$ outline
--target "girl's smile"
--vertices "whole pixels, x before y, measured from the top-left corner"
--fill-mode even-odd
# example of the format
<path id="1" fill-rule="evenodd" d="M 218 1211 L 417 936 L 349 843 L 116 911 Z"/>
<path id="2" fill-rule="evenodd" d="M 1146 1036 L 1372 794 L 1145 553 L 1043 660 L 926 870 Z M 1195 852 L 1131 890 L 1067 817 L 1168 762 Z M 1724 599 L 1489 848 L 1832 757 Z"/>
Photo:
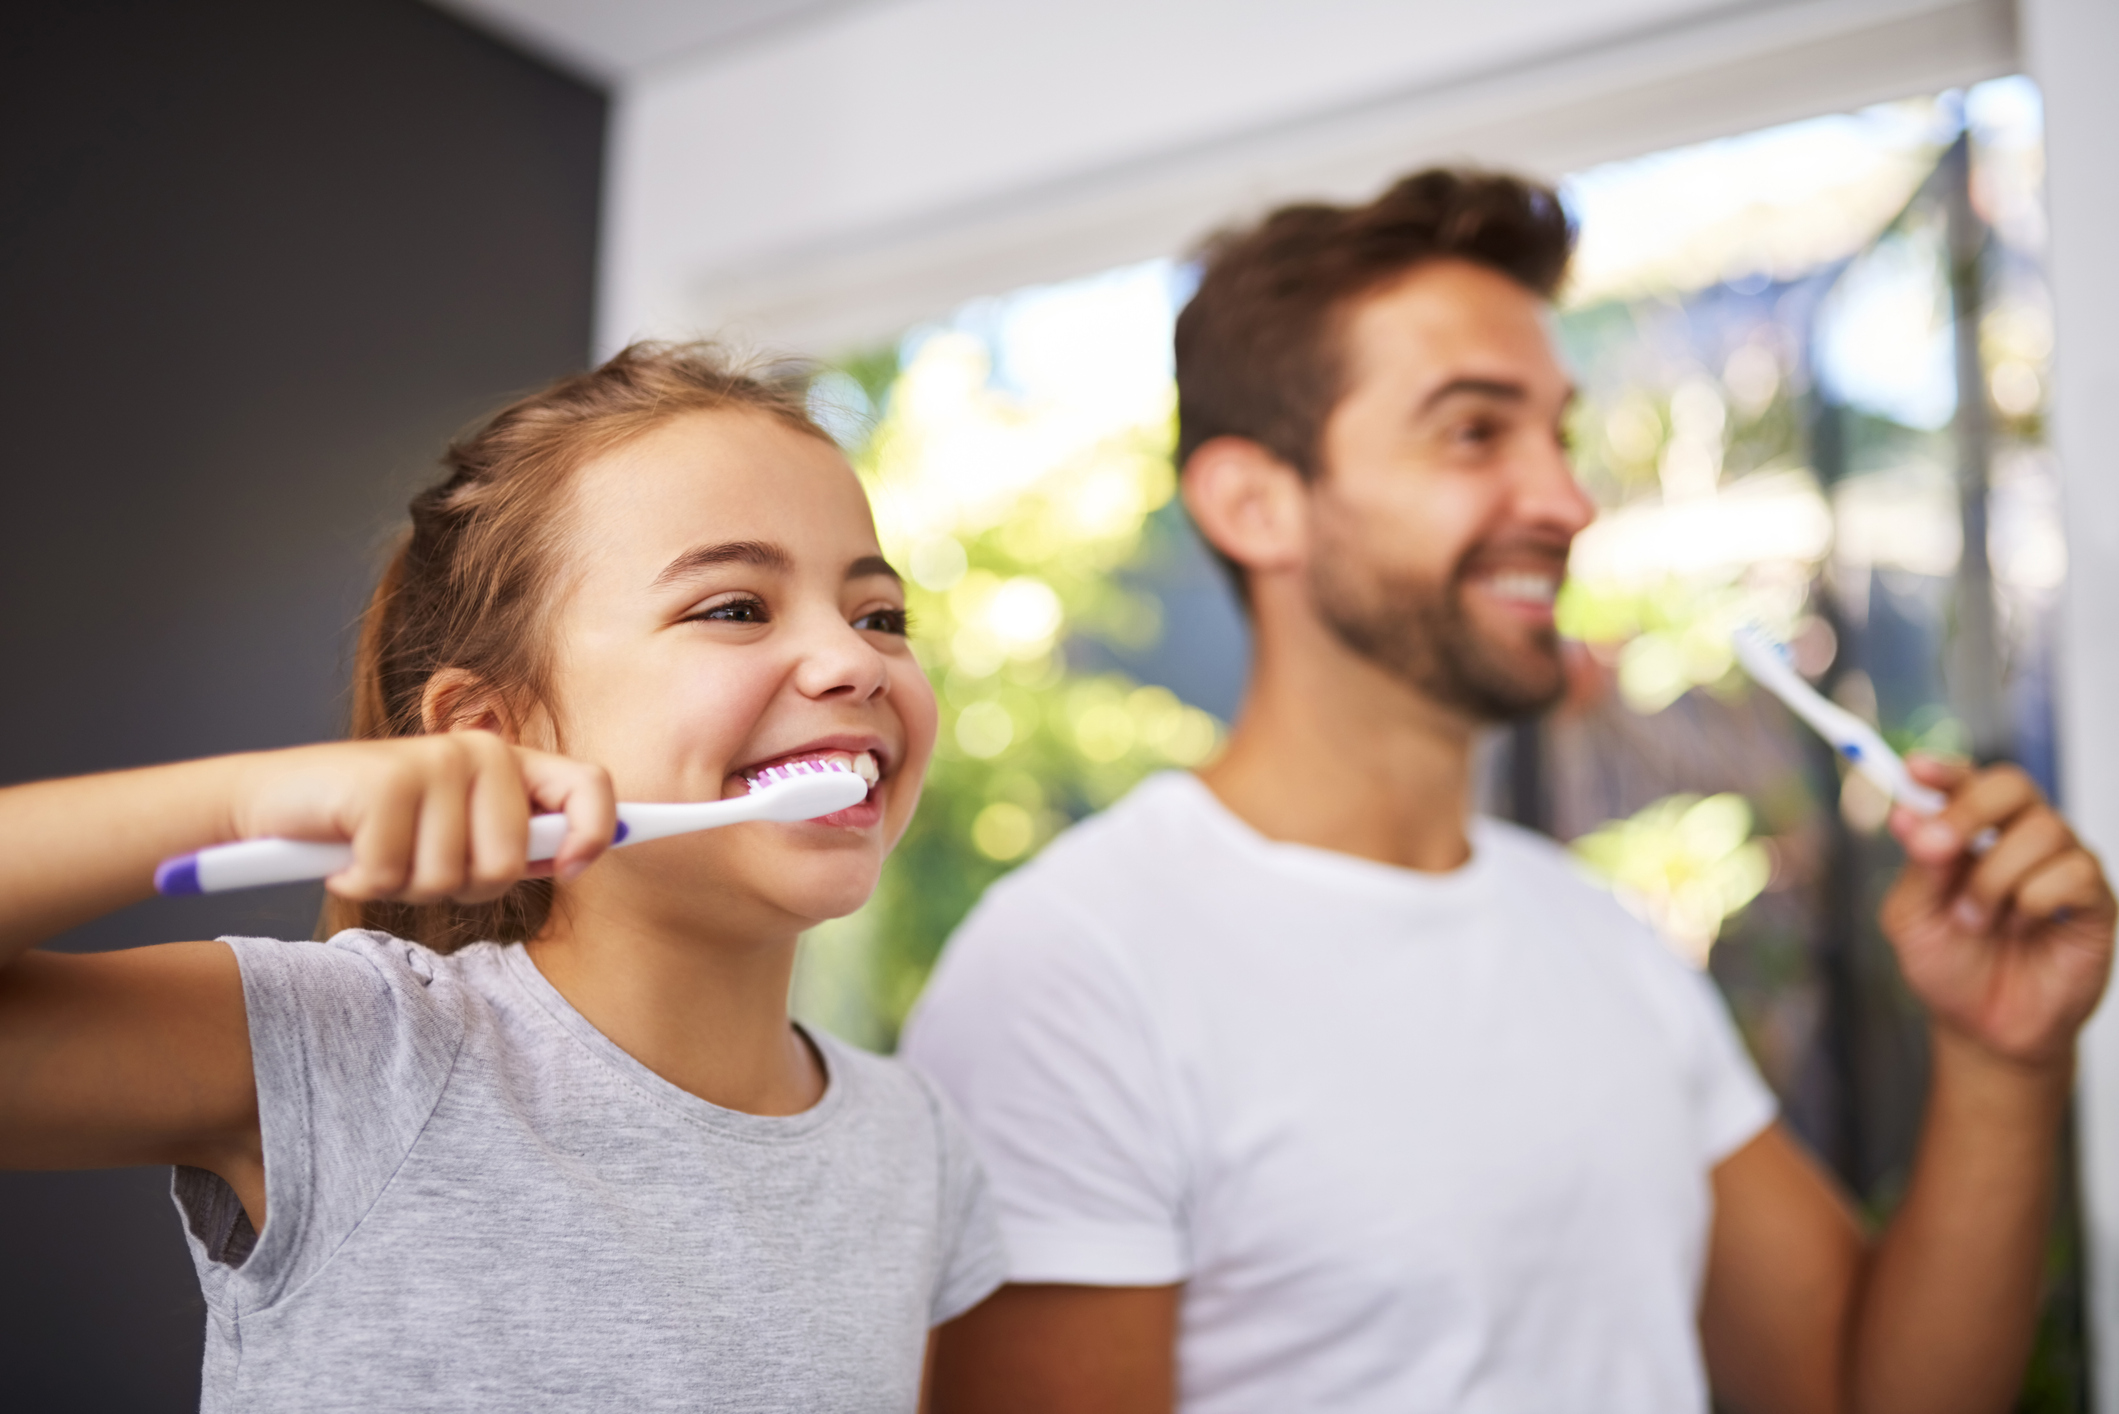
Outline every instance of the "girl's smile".
<path id="1" fill-rule="evenodd" d="M 908 643 L 903 585 L 879 548 L 862 488 L 836 445 L 751 411 L 727 410 L 682 415 L 580 468 L 570 489 L 570 540 L 555 561 L 572 582 L 559 591 L 555 621 L 559 651 L 550 680 L 552 727 L 561 750 L 604 764 L 623 800 L 720 799 L 745 792 L 758 770 L 799 759 L 834 759 L 871 782 L 867 799 L 815 822 L 746 825 L 617 853 L 567 888 L 602 917 L 623 899 L 662 898 L 654 912 L 687 911 L 719 931 L 796 932 L 857 907 L 873 889 L 885 856 L 910 820 L 936 733 L 934 694 Z"/>

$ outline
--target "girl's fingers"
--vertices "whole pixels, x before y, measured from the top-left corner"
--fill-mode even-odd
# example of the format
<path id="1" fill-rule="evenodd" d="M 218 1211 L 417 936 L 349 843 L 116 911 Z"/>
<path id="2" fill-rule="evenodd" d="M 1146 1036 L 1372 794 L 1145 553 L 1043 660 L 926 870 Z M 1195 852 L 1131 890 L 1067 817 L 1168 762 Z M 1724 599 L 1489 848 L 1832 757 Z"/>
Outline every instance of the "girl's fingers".
<path id="1" fill-rule="evenodd" d="M 472 745 L 476 763 L 469 799 L 470 843 L 468 877 L 456 897 L 467 902 L 481 902 L 496 898 L 525 875 L 530 805 L 514 751 L 497 737 L 478 732 Z"/>
<path id="2" fill-rule="evenodd" d="M 431 902 L 452 897 L 464 889 L 468 874 L 470 835 L 469 796 L 473 780 L 471 753 L 453 741 L 435 753 L 418 814 L 412 875 L 402 894 L 408 902 Z"/>
<path id="3" fill-rule="evenodd" d="M 1968 871 L 1952 911 L 1958 924 L 1970 930 L 1982 931 L 2010 905 L 2023 885 L 2051 862 L 2076 848 L 2073 836 L 2059 816 L 2042 804 L 2018 815 Z"/>
<path id="4" fill-rule="evenodd" d="M 553 874 L 564 880 L 578 876 L 610 846 L 617 826 L 616 797 L 607 773 L 598 765 L 520 748 L 516 752 L 523 780 L 538 808 L 565 812 L 568 818 L 568 833 L 553 861 Z"/>
<path id="5" fill-rule="evenodd" d="M 361 812 L 351 842 L 354 857 L 351 864 L 327 881 L 327 887 L 340 896 L 355 899 L 374 899 L 398 896 L 410 879 L 418 810 L 424 793 L 418 773 L 403 769 L 389 774 L 372 788 Z"/>
<path id="6" fill-rule="evenodd" d="M 354 861 L 326 882 L 334 893 L 347 898 L 480 902 L 496 898 L 524 876 L 549 872 L 571 879 L 608 849 L 617 826 L 616 801 L 608 776 L 599 766 L 511 746 L 489 732 L 464 731 L 363 748 L 368 764 L 351 772 L 343 818 L 349 823 Z M 565 812 L 569 823 L 565 841 L 550 866 L 527 864 L 529 817 L 537 808 Z"/>

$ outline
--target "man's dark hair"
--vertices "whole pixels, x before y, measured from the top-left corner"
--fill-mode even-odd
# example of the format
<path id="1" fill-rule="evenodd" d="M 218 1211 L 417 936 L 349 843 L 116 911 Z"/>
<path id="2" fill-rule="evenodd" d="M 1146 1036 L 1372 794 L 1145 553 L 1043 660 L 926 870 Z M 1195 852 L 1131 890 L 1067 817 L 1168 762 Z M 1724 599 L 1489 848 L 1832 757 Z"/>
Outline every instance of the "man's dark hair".
<path id="1" fill-rule="evenodd" d="M 1213 437 L 1236 436 L 1256 441 L 1308 479 L 1316 478 L 1324 423 L 1344 391 L 1340 329 L 1354 300 L 1420 265 L 1437 259 L 1459 259 L 1495 269 L 1544 299 L 1552 299 L 1566 271 L 1574 237 L 1570 221 L 1551 188 L 1510 175 L 1459 169 L 1431 169 L 1404 178 L 1366 206 L 1302 204 L 1279 208 L 1253 227 L 1220 233 L 1205 244 L 1199 288 L 1176 320 L 1175 351 L 1179 401 L 1178 467 Z"/>

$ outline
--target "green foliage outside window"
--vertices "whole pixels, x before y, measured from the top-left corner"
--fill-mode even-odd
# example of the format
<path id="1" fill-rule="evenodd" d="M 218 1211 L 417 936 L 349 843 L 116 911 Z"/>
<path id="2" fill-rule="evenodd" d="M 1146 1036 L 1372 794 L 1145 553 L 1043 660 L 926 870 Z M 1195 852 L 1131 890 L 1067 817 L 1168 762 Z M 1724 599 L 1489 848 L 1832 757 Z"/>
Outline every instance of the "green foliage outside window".
<path id="1" fill-rule="evenodd" d="M 1127 583 L 1126 573 L 1168 553 L 1184 530 L 1174 495 L 1171 409 L 1151 407 L 1129 424 L 1084 427 L 1063 408 L 1030 406 L 989 386 L 985 349 L 969 337 L 945 334 L 929 339 L 901 370 L 887 357 L 846 367 L 883 414 L 853 448 L 854 462 L 870 492 L 885 553 L 905 574 L 916 651 L 936 688 L 940 711 L 938 744 L 920 808 L 867 907 L 808 935 L 794 990 L 797 1012 L 863 1045 L 890 1047 L 946 936 L 988 886 L 1076 819 L 1111 804 L 1153 770 L 1196 765 L 1217 749 L 1222 724 L 1163 688 L 1069 665 L 1068 641 L 1097 640 L 1137 649 L 1155 641 L 1161 612 L 1153 596 Z"/>

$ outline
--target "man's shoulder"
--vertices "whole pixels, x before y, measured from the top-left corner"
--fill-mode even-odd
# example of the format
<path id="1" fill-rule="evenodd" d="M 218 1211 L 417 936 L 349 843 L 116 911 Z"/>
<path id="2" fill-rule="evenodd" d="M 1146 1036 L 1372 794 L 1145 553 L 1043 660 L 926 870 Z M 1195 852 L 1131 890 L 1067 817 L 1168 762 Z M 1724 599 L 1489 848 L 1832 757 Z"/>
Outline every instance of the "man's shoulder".
<path id="1" fill-rule="evenodd" d="M 1563 845 L 1544 835 L 1508 822 L 1482 817 L 1475 826 L 1480 847 L 1494 851 L 1501 884 L 1498 897 L 1508 900 L 1526 926 L 1549 930 L 1568 948 L 1588 948 L 1606 958 L 1636 987 L 1660 994 L 1698 991 L 1702 980 L 1655 927 L 1629 909 L 1609 885 L 1593 877 Z"/>
<path id="2" fill-rule="evenodd" d="M 1015 906 L 1042 906 L 1055 898 L 1082 904 L 1124 893 L 1128 885 L 1167 875 L 1175 867 L 1182 868 L 1176 856 L 1182 851 L 1187 817 L 1197 812 L 1197 802 L 1187 797 L 1201 789 L 1193 779 L 1178 772 L 1164 772 L 1147 778 L 1117 802 L 1063 830 L 1036 857 L 1000 880 L 987 892 L 987 901 Z"/>
<path id="3" fill-rule="evenodd" d="M 1565 845 L 1537 831 L 1495 817 L 1479 816 L 1473 824 L 1474 848 L 1494 854 L 1495 871 L 1508 895 L 1536 904 L 1571 909 L 1591 906 L 1601 911 L 1607 908 L 1628 918 L 1607 887 L 1592 878 Z"/>
<path id="4" fill-rule="evenodd" d="M 1472 832 L 1475 849 L 1493 852 L 1501 874 L 1513 883 L 1533 879 L 1542 885 L 1558 886 L 1570 891 L 1601 892 L 1581 872 L 1564 846 L 1540 832 L 1499 818 L 1481 815 L 1473 821 Z"/>

